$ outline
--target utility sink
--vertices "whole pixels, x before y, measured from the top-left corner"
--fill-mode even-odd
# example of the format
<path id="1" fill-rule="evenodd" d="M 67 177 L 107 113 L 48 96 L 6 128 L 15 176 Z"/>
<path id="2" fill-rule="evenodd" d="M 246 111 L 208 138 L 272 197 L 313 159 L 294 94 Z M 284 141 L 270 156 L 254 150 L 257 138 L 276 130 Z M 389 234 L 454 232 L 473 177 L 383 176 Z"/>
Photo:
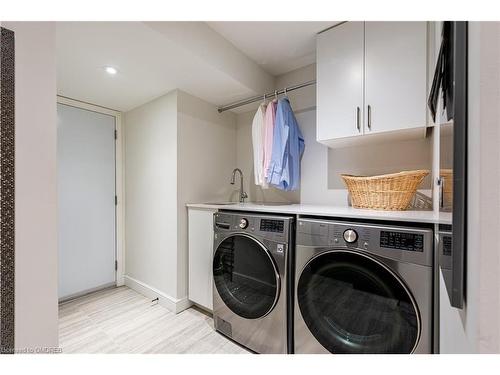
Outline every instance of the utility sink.
<path id="1" fill-rule="evenodd" d="M 246 203 L 254 205 L 269 206 L 276 206 L 289 205 L 292 203 L 282 202 L 244 202 Z M 204 202 L 204 204 L 209 205 L 233 205 L 240 204 L 237 202 Z"/>
<path id="2" fill-rule="evenodd" d="M 238 202 L 204 202 L 204 204 L 209 205 L 233 205 L 237 203 Z"/>
<path id="3" fill-rule="evenodd" d="M 256 205 L 271 206 L 278 206 L 289 205 L 293 203 L 281 202 L 249 202 Z"/>

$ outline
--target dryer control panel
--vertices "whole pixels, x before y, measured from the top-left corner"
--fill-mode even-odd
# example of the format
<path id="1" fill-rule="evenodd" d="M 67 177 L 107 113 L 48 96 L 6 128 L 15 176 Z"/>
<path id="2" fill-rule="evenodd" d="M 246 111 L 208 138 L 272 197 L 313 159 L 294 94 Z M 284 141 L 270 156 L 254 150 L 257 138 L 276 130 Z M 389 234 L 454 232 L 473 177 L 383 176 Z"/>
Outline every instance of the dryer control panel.
<path id="1" fill-rule="evenodd" d="M 395 226 L 380 224 L 336 221 L 309 219 L 298 219 L 297 232 L 297 245 L 327 248 L 334 248 L 356 250 L 370 253 L 399 261 L 431 266 L 433 261 L 433 230 L 428 228 Z"/>
<path id="2" fill-rule="evenodd" d="M 424 240 L 424 235 L 415 233 L 403 232 L 385 231 L 383 229 L 380 233 L 380 247 L 385 248 L 396 249 L 410 251 L 414 251 L 423 252 Z"/>

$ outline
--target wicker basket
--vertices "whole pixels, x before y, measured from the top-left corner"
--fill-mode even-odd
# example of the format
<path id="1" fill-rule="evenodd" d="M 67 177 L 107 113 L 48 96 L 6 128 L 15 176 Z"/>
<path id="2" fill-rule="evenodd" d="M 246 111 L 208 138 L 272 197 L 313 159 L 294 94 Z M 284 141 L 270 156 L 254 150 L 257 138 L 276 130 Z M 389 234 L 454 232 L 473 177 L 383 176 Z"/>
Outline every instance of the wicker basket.
<path id="1" fill-rule="evenodd" d="M 412 171 L 405 171 L 397 173 L 368 177 L 347 175 L 343 174 L 341 175 L 351 196 L 353 207 L 380 210 L 406 210 L 408 207 L 419 185 L 425 177 L 429 174 L 429 170 L 416 170 Z"/>
<path id="2" fill-rule="evenodd" d="M 442 204 L 444 209 L 447 210 L 451 209 L 453 200 L 453 173 L 452 169 L 440 169 L 440 175 L 442 179 L 442 185 L 443 183 L 442 190 L 443 188 L 442 195 Z"/>

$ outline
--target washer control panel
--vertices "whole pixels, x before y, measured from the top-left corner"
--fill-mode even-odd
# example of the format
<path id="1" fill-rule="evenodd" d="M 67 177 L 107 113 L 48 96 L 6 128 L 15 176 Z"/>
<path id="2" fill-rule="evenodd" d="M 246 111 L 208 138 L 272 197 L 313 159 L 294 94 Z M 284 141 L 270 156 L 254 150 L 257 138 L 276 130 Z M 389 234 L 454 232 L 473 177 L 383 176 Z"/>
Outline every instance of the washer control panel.
<path id="1" fill-rule="evenodd" d="M 348 229 L 343 232 L 343 236 L 344 240 L 348 243 L 353 243 L 357 241 L 358 237 L 358 236 L 357 232 L 353 229 Z"/>
<path id="2" fill-rule="evenodd" d="M 294 218 L 289 216 L 281 216 L 261 215 L 253 213 L 239 212 L 219 212 L 214 213 L 214 232 L 227 233 L 234 232 L 240 233 L 242 232 L 247 234 L 261 237 L 272 241 L 287 242 L 293 225 Z"/>
<path id="3" fill-rule="evenodd" d="M 244 229 L 248 227 L 248 220 L 245 218 L 241 218 L 238 225 L 240 227 L 238 228 Z"/>
<path id="4" fill-rule="evenodd" d="M 270 219 L 264 219 L 264 218 L 260 220 L 260 229 L 261 231 L 270 232 L 275 232 L 282 233 L 284 230 L 284 221 L 282 220 Z"/>

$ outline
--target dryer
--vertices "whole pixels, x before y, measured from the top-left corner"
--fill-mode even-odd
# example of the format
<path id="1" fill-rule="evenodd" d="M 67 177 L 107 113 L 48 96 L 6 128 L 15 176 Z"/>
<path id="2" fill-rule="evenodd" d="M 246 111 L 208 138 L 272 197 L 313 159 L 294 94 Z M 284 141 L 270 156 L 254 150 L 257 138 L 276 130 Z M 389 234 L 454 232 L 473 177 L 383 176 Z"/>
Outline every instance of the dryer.
<path id="1" fill-rule="evenodd" d="M 217 212 L 214 216 L 213 293 L 213 313 L 215 329 L 219 332 L 253 351 L 259 353 L 287 353 L 290 345 L 288 339 L 291 326 L 288 322 L 287 302 L 291 297 L 291 289 L 288 284 L 290 252 L 294 237 L 293 227 L 294 217 L 237 212 Z"/>
<path id="2" fill-rule="evenodd" d="M 295 276 L 294 329 L 294 353 L 337 353 L 341 354 L 384 353 L 432 353 L 433 230 L 427 228 L 407 227 L 391 225 L 308 219 L 299 219 L 297 223 Z"/>

